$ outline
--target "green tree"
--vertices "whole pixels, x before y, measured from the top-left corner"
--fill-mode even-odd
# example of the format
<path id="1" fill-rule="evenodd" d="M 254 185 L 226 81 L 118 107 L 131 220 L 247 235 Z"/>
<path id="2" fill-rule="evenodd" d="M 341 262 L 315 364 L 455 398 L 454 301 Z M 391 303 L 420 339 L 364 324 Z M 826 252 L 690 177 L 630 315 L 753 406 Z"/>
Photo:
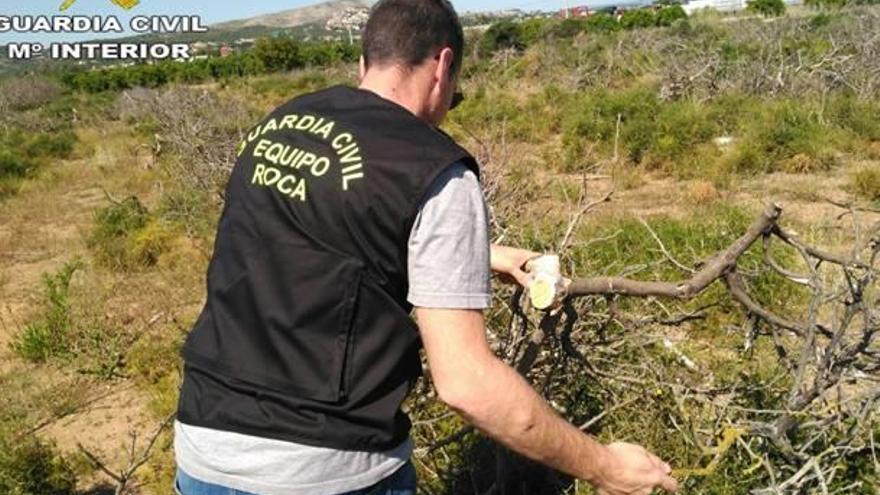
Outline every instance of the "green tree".
<path id="1" fill-rule="evenodd" d="M 613 16 L 606 12 L 598 12 L 587 18 L 586 23 L 587 30 L 591 32 L 605 32 L 618 30 L 621 26 Z"/>
<path id="2" fill-rule="evenodd" d="M 750 0 L 747 4 L 746 10 L 749 12 L 761 15 L 765 17 L 775 17 L 783 15 L 785 11 L 785 5 L 783 0 Z"/>
<path id="3" fill-rule="evenodd" d="M 493 23 L 482 36 L 478 46 L 478 53 L 482 56 L 488 56 L 499 50 L 509 48 L 513 48 L 517 50 L 521 50 L 525 48 L 525 44 L 522 38 L 519 25 L 509 20 L 505 20 Z"/>
<path id="4" fill-rule="evenodd" d="M 587 27 L 586 21 L 576 17 L 571 17 L 561 21 L 552 28 L 552 34 L 558 38 L 571 38 L 575 36 L 579 33 L 585 31 Z"/>
<path id="5" fill-rule="evenodd" d="M 620 25 L 625 29 L 633 29 L 650 27 L 656 25 L 657 21 L 654 12 L 645 8 L 641 8 L 639 9 L 629 10 L 623 13 L 620 19 Z"/>
<path id="6" fill-rule="evenodd" d="M 254 55 L 261 61 L 268 71 L 280 71 L 289 70 L 302 65 L 299 43 L 292 36 L 280 36 L 269 38 L 262 38 L 258 40 L 253 49 Z"/>
<path id="7" fill-rule="evenodd" d="M 521 21 L 520 28 L 520 33 L 521 39 L 526 46 L 530 46 L 543 38 L 546 32 L 548 23 L 546 19 L 542 18 L 532 18 Z"/>
<path id="8" fill-rule="evenodd" d="M 687 19 L 687 14 L 680 4 L 662 7 L 656 14 L 656 21 L 658 26 L 671 26 L 676 21 L 680 19 Z"/>

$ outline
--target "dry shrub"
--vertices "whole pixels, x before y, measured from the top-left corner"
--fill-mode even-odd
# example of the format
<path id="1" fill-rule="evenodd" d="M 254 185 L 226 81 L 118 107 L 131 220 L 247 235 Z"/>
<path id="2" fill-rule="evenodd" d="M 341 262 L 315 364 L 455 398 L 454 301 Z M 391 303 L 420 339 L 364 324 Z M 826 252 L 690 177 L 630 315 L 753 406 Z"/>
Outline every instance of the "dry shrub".
<path id="1" fill-rule="evenodd" d="M 865 154 L 868 159 L 875 160 L 880 160 L 880 141 L 874 141 L 869 143 L 865 147 Z"/>
<path id="2" fill-rule="evenodd" d="M 154 134 L 159 152 L 169 149 L 175 156 L 166 162 L 173 181 L 179 186 L 213 193 L 221 190 L 235 161 L 236 148 L 258 116 L 253 108 L 246 101 L 231 97 L 221 97 L 209 90 L 183 87 L 174 87 L 164 90 L 135 89 L 122 93 L 117 106 L 117 112 L 122 119 Z"/>
<path id="3" fill-rule="evenodd" d="M 783 171 L 793 173 L 808 173 L 815 172 L 822 169 L 821 163 L 814 158 L 804 153 L 799 153 L 785 160 L 780 163 L 780 167 Z"/>
<path id="4" fill-rule="evenodd" d="M 880 166 L 875 165 L 873 166 L 865 166 L 857 170 L 852 174 L 851 179 L 852 188 L 860 196 L 870 201 L 880 201 Z"/>
<path id="5" fill-rule="evenodd" d="M 612 181 L 616 189 L 623 190 L 630 190 L 640 187 L 645 184 L 644 170 L 626 163 L 613 166 L 611 171 Z"/>
<path id="6" fill-rule="evenodd" d="M 686 193 L 687 198 L 693 203 L 703 205 L 711 203 L 719 198 L 719 192 L 713 183 L 705 180 L 697 180 L 689 184 Z"/>
<path id="7" fill-rule="evenodd" d="M 57 98 L 62 89 L 55 83 L 46 79 L 35 77 L 23 77 L 21 78 L 13 78 L 0 83 L 0 114 L 6 114 L 11 111 L 19 111 L 40 106 Z"/>

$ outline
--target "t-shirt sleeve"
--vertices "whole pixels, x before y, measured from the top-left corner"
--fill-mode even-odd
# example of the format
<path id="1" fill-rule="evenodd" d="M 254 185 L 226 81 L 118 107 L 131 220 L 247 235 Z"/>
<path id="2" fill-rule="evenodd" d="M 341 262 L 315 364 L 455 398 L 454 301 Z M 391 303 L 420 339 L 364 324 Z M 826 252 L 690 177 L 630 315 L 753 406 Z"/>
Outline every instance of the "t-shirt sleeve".
<path id="1" fill-rule="evenodd" d="M 457 309 L 483 309 L 491 306 L 490 271 L 490 250 L 488 234 L 488 212 L 477 176 L 461 162 L 450 166 L 435 179 L 424 196 L 410 234 L 408 245 L 408 269 L 409 285 L 408 302 L 418 307 Z"/>

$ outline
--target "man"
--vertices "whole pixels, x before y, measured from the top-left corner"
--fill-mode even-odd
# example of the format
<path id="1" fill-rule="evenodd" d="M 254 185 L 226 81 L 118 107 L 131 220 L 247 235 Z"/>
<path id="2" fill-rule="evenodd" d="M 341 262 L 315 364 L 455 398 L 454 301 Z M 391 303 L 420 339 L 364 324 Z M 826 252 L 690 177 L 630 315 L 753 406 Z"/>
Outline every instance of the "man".
<path id="1" fill-rule="evenodd" d="M 456 13 L 447 0 L 381 0 L 373 9 L 364 33 L 360 88 L 335 87 L 293 99 L 275 110 L 246 137 L 231 175 L 208 276 L 207 303 L 182 351 L 186 362 L 175 432 L 177 468 L 176 490 L 183 495 L 209 494 L 326 495 L 349 493 L 415 494 L 415 472 L 411 463 L 410 423 L 399 407 L 420 372 L 419 349 L 423 344 L 439 397 L 479 429 L 515 451 L 587 481 L 609 494 L 649 493 L 655 486 L 675 490 L 669 466 L 636 445 L 600 444 L 557 416 L 520 375 L 494 356 L 487 345 L 482 310 L 490 305 L 489 269 L 524 284 L 529 280 L 522 267 L 536 253 L 489 244 L 487 213 L 478 182 L 478 168 L 472 156 L 437 129 L 452 104 L 462 60 L 463 34 Z M 418 325 L 409 317 L 413 306 Z"/>

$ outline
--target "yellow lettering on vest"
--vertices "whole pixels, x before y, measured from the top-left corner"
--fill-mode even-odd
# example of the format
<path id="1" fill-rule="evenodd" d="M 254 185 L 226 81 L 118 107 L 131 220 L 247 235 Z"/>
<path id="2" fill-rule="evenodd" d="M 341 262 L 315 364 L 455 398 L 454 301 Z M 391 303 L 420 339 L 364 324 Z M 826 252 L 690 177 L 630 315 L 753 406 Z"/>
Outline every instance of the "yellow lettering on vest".
<path id="1" fill-rule="evenodd" d="M 358 172 L 358 173 L 351 174 L 349 175 L 343 176 L 343 189 L 344 191 L 348 191 L 349 187 L 349 181 L 363 178 L 364 174 L 362 172 Z"/>
<path id="2" fill-rule="evenodd" d="M 280 158 L 283 153 L 285 148 L 282 144 L 278 143 L 274 143 L 265 151 L 264 157 L 269 161 L 275 164 L 278 164 Z"/>
<path id="3" fill-rule="evenodd" d="M 281 171 L 273 167 L 266 167 L 263 176 L 263 185 L 270 186 L 274 185 L 282 176 Z"/>
<path id="4" fill-rule="evenodd" d="M 337 154 L 341 157 L 340 162 L 344 164 L 362 161 L 360 156 L 359 149 L 357 143 L 352 143 L 341 150 L 338 150 Z"/>
<path id="5" fill-rule="evenodd" d="M 272 143 L 272 141 L 265 139 L 261 139 L 254 149 L 253 156 L 256 157 L 262 157 L 267 147 L 269 147 Z"/>
<path id="6" fill-rule="evenodd" d="M 261 164 L 257 164 L 254 170 L 254 174 L 252 180 L 252 184 L 256 184 L 263 185 L 263 180 L 262 176 L 264 172 L 266 167 Z"/>
<path id="7" fill-rule="evenodd" d="M 262 130 L 261 135 L 265 134 L 271 130 L 276 130 L 278 129 L 278 125 L 276 119 L 272 118 L 265 125 Z"/>
<path id="8" fill-rule="evenodd" d="M 299 180 L 296 187 L 294 191 L 290 196 L 293 199 L 298 199 L 301 201 L 305 201 L 306 197 L 306 182 L 303 180 Z"/>
<path id="9" fill-rule="evenodd" d="M 334 150 L 338 150 L 344 147 L 353 141 L 353 136 L 349 133 L 346 132 L 339 135 L 334 138 L 331 144 Z"/>
<path id="10" fill-rule="evenodd" d="M 293 128 L 298 118 L 297 114 L 288 114 L 283 118 L 279 127 L 281 129 L 285 129 L 285 128 L 289 129 Z"/>
<path id="11" fill-rule="evenodd" d="M 290 187 L 285 186 L 288 182 L 292 183 L 296 183 L 296 177 L 292 175 L 285 175 L 282 179 L 278 181 L 277 188 L 280 192 L 284 194 L 289 196 L 293 194 L 293 189 Z"/>
<path id="12" fill-rule="evenodd" d="M 296 123 L 295 128 L 298 130 L 305 130 L 311 127 L 315 122 L 315 117 L 310 115 L 305 115 Z"/>
<path id="13" fill-rule="evenodd" d="M 334 127 L 335 123 L 336 122 L 330 121 L 314 131 L 315 134 L 322 136 L 324 140 L 328 139 Z"/>
<path id="14" fill-rule="evenodd" d="M 327 172 L 329 168 L 331 163 L 329 159 L 325 157 L 319 157 L 315 162 L 312 167 L 311 171 L 313 175 L 318 177 L 323 175 Z"/>
<path id="15" fill-rule="evenodd" d="M 309 152 L 304 154 L 298 162 L 296 168 L 298 169 L 304 166 L 309 166 L 314 163 L 317 158 L 315 154 Z"/>

